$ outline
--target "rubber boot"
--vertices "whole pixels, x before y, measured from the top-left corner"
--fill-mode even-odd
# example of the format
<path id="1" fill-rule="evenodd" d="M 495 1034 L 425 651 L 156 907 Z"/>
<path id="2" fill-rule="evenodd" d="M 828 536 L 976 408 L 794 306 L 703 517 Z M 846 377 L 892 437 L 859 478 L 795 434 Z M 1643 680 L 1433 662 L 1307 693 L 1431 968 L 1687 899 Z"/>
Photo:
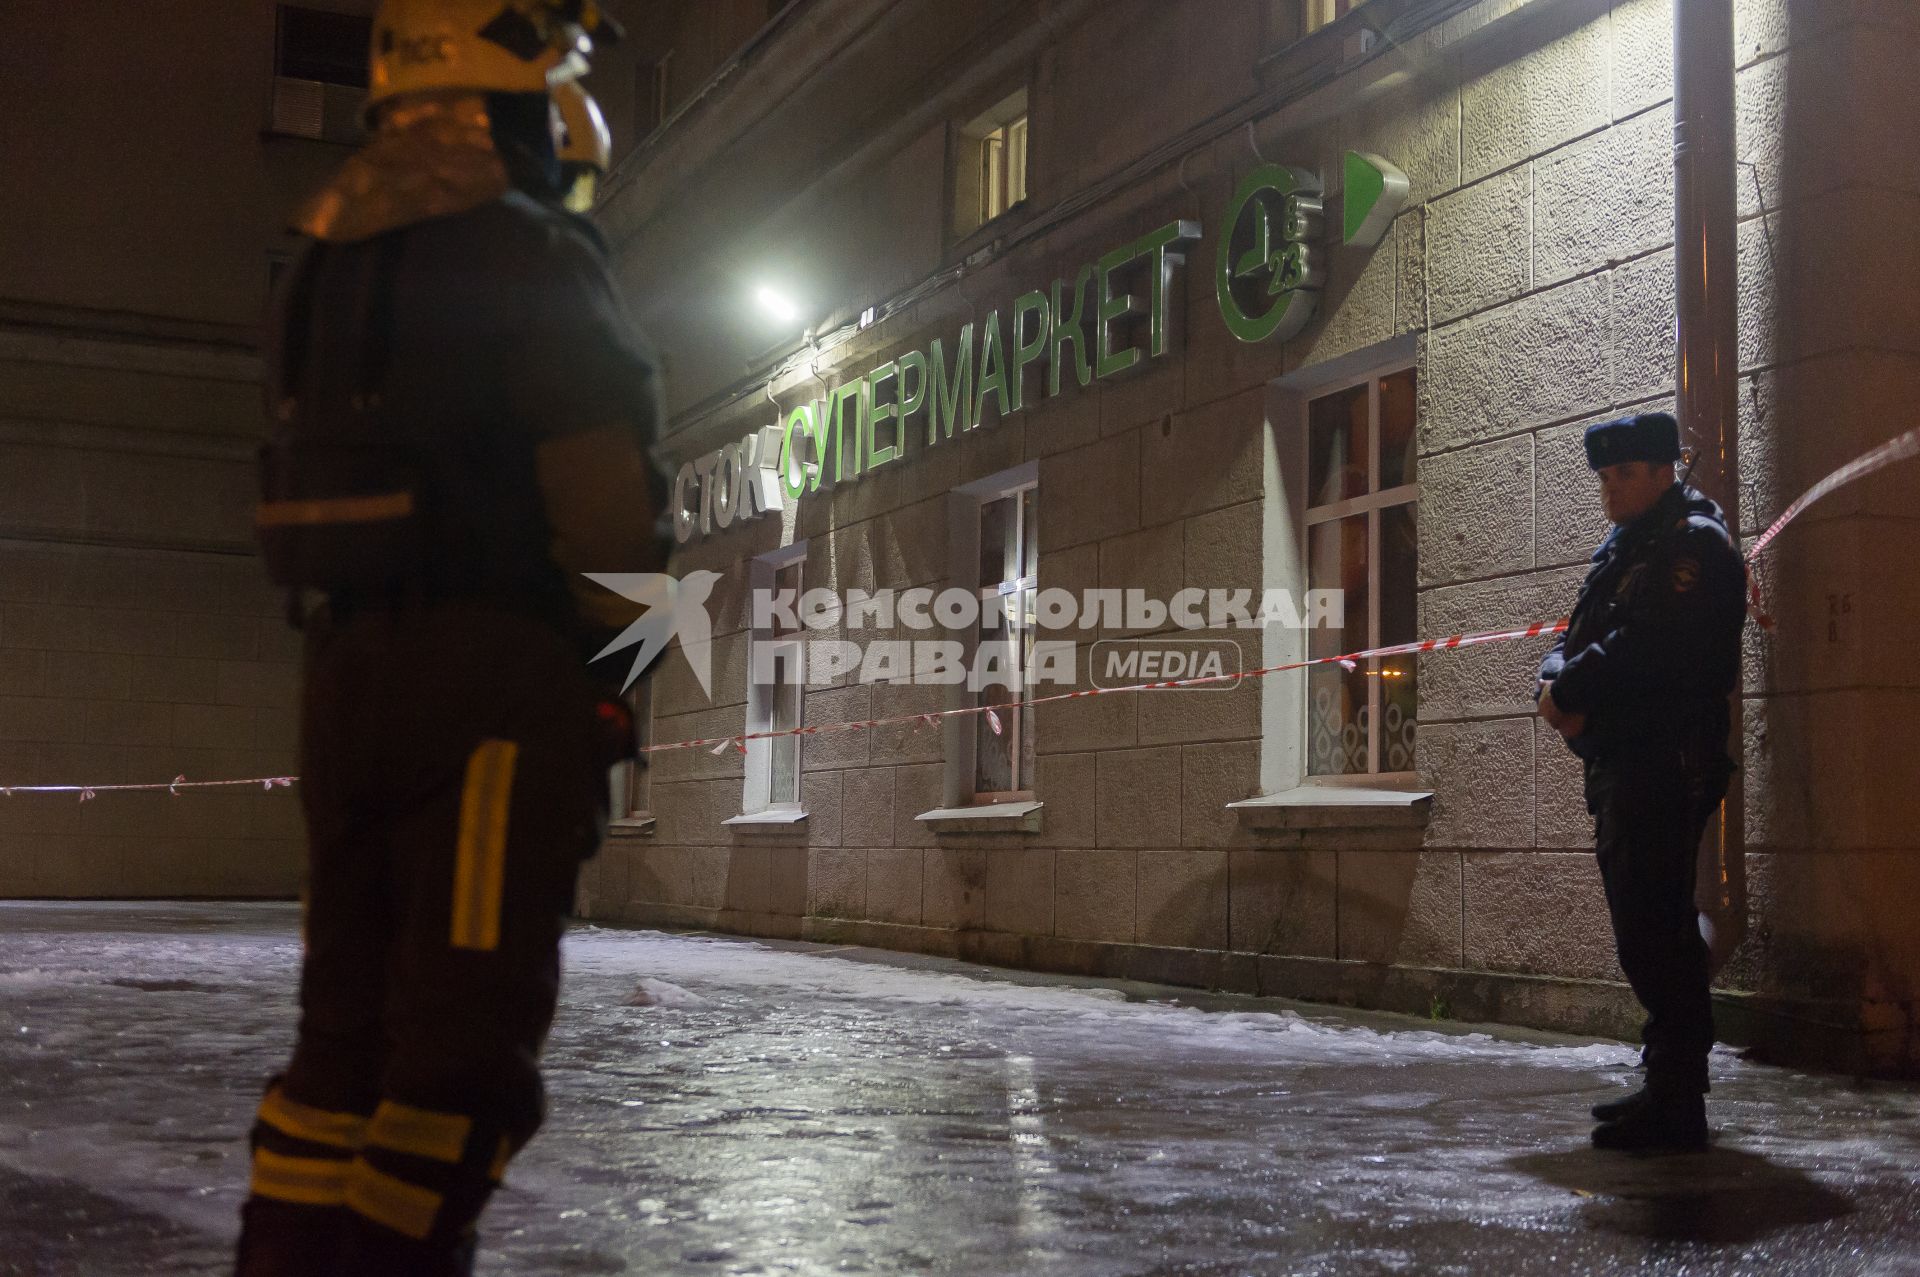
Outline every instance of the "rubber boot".
<path id="1" fill-rule="evenodd" d="M 252 1198 L 242 1208 L 242 1229 L 237 1250 L 235 1277 L 336 1277 L 346 1270 L 340 1267 L 347 1226 L 346 1212 L 339 1207 L 318 1208 Z"/>
<path id="2" fill-rule="evenodd" d="M 1643 1093 L 1646 1098 L 1614 1120 L 1604 1122 L 1592 1132 L 1592 1143 L 1596 1148 L 1632 1152 L 1698 1152 L 1708 1147 L 1709 1131 L 1706 1119 L 1704 1095 L 1691 1090 L 1650 1090 Z"/>
<path id="3" fill-rule="evenodd" d="M 1643 1087 L 1625 1096 L 1593 1105 L 1590 1111 L 1594 1119 L 1603 1123 L 1619 1120 L 1648 1102 L 1649 1092 Z"/>
<path id="4" fill-rule="evenodd" d="M 340 1271 L 353 1277 L 472 1277 L 477 1251 L 477 1236 L 472 1232 L 448 1241 L 420 1242 L 408 1239 L 363 1219 L 354 1218 L 349 1229 Z"/>

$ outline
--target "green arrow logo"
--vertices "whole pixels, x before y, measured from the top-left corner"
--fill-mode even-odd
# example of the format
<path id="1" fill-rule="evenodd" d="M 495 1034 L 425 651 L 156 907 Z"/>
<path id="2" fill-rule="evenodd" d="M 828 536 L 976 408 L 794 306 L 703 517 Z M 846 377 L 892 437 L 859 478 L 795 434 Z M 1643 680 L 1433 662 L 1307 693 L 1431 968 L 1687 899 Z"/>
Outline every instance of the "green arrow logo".
<path id="1" fill-rule="evenodd" d="M 1388 161 L 1369 153 L 1347 151 L 1344 162 L 1343 205 L 1344 243 L 1351 246 L 1375 247 L 1382 241 L 1393 220 L 1405 206 L 1410 192 L 1410 182 L 1406 174 Z"/>
<path id="2" fill-rule="evenodd" d="M 1216 293 L 1226 325 L 1241 341 L 1285 340 L 1296 334 L 1310 318 L 1319 295 L 1321 278 L 1315 242 L 1320 234 L 1322 207 L 1319 179 L 1304 170 L 1264 163 L 1248 173 L 1236 190 L 1225 217 L 1216 260 Z"/>

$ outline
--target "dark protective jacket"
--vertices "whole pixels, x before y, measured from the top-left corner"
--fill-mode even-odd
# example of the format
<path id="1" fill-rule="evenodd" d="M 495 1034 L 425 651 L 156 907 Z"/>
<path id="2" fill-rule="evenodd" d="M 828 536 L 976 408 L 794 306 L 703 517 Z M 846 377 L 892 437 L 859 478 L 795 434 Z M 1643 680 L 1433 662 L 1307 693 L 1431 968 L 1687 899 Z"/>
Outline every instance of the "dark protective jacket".
<path id="1" fill-rule="evenodd" d="M 660 570 L 666 561 L 661 529 L 668 485 L 649 454 L 660 415 L 654 357 L 632 328 L 608 272 L 603 248 L 589 224 L 524 194 L 510 192 L 451 215 L 432 217 L 356 240 L 314 242 L 295 265 L 269 324 L 269 392 L 277 439 L 339 441 L 383 452 L 378 469 L 396 463 L 402 474 L 371 486 L 411 490 L 418 527 L 401 593 L 418 598 L 488 602 L 549 620 L 591 651 L 633 618 L 631 604 L 583 580 L 579 573 Z M 364 589 L 312 580 L 342 605 L 382 604 L 394 587 Z M 310 479 L 335 462 L 317 465 L 282 448 L 281 467 Z M 268 500 L 273 499 L 273 444 L 268 444 Z"/>
<path id="2" fill-rule="evenodd" d="M 1725 770 L 1729 699 L 1740 678 L 1740 638 L 1746 612 L 1745 570 L 1717 504 L 1677 482 L 1645 516 L 1612 532 L 1596 550 L 1565 633 L 1538 670 L 1560 709 L 1588 716 L 1585 732 L 1568 744 L 1592 766 L 1615 766 L 1635 756 L 1672 755 L 1687 769 Z"/>

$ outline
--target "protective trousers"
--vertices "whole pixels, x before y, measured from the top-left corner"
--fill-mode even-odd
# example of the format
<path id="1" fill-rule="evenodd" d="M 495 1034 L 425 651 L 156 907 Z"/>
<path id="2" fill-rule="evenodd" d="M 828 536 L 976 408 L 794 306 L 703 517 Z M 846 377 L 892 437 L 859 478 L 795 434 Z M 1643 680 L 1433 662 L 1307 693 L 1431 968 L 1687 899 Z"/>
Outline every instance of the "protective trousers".
<path id="1" fill-rule="evenodd" d="M 1695 897 L 1697 852 L 1706 824 L 1725 793 L 1725 780 L 1705 779 L 1674 760 L 1651 756 L 1628 765 L 1596 766 L 1589 774 L 1589 794 L 1596 818 L 1596 849 L 1621 967 L 1647 1015 L 1643 1035 L 1649 1089 L 1703 1093 L 1708 1089 L 1707 1060 L 1714 1038 L 1710 996 L 1710 955 L 1700 929 Z"/>
<path id="2" fill-rule="evenodd" d="M 438 604 L 310 622 L 302 726 L 302 794 L 310 840 L 300 1027 L 292 1059 L 259 1106 L 239 1259 L 239 1277 L 471 1273 L 477 1220 L 508 1161 L 542 1123 L 544 1100 L 537 1064 L 558 996 L 560 940 L 579 865 L 604 834 L 608 786 L 591 689 L 577 656 L 557 632 L 533 618 L 473 605 Z"/>

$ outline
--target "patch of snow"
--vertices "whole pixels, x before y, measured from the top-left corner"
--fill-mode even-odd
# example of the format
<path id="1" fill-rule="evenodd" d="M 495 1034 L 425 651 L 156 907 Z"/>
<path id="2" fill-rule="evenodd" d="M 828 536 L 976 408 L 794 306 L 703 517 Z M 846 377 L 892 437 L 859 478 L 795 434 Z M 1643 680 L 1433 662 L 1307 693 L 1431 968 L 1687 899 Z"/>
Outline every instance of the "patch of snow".
<path id="1" fill-rule="evenodd" d="M 657 1007 L 670 1009 L 706 1006 L 710 1004 L 710 1000 L 673 983 L 658 979 L 642 978 L 632 992 L 625 1000 L 625 1005 L 637 1007 Z"/>

